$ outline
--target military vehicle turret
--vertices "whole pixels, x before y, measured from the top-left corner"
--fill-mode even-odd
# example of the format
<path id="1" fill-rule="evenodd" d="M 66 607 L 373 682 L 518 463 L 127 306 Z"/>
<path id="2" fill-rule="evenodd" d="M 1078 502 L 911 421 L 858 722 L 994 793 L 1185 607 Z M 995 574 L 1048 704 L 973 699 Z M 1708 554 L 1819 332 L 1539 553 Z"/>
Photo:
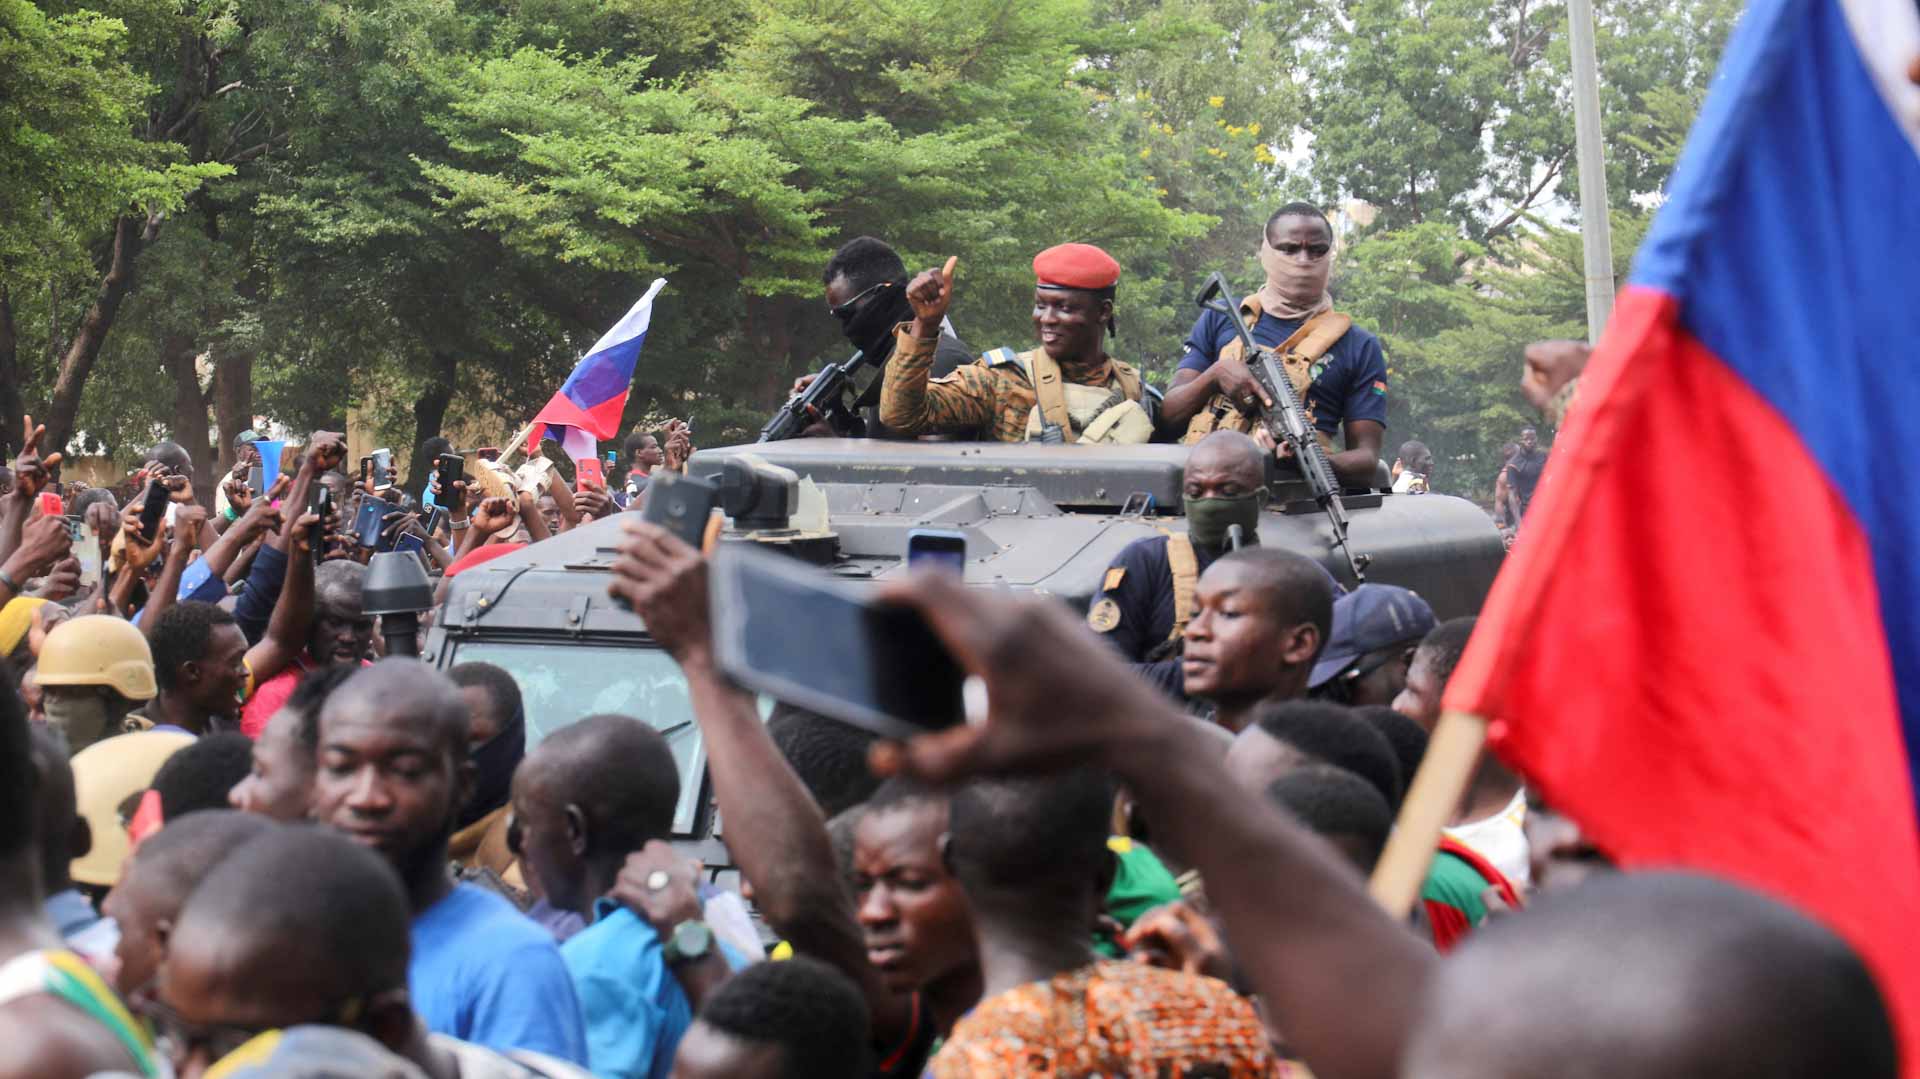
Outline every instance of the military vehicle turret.
<path id="1" fill-rule="evenodd" d="M 961 531 L 967 538 L 966 582 L 1050 595 L 1084 611 L 1114 556 L 1134 539 L 1186 528 L 1180 513 L 1186 446 L 1103 446 L 801 439 L 702 451 L 689 461 L 689 473 L 719 483 L 730 517 L 724 541 L 775 544 L 856 583 L 902 575 L 909 530 L 932 527 Z M 560 535 L 457 575 L 424 645 L 423 658 L 441 668 L 480 659 L 512 671 L 525 695 L 529 744 L 591 713 L 614 712 L 638 716 L 667 733 L 687 781 L 675 828 L 688 852 L 713 867 L 727 864 L 709 805 L 704 752 L 677 666 L 649 640 L 641 620 L 610 601 L 607 574 L 622 536 L 620 520 L 611 518 Z M 1346 497 L 1351 549 L 1367 556 L 1367 580 L 1402 585 L 1422 594 L 1442 619 L 1477 612 L 1503 557 L 1503 541 L 1485 513 L 1465 500 L 1442 495 L 1367 494 Z M 1343 584 L 1353 583 L 1347 559 L 1332 548 L 1329 520 L 1310 499 L 1304 483 L 1280 480 L 1258 530 L 1261 544 L 1288 548 L 1318 560 Z"/>

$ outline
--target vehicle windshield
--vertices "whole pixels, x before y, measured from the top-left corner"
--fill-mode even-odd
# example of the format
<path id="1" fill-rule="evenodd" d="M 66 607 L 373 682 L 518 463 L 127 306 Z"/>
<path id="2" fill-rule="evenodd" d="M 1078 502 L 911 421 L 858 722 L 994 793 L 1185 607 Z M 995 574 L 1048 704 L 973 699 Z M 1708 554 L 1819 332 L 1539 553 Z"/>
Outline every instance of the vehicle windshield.
<path id="1" fill-rule="evenodd" d="M 497 642 L 459 644 L 449 663 L 488 662 L 509 671 L 521 688 L 526 718 L 526 748 L 529 754 L 544 737 L 589 715 L 608 713 L 633 716 L 650 724 L 666 736 L 682 779 L 681 797 L 675 813 L 674 833 L 691 834 L 697 820 L 701 782 L 705 767 L 704 746 L 694 719 L 685 680 L 676 662 L 659 649 L 573 643 L 563 645 Z"/>

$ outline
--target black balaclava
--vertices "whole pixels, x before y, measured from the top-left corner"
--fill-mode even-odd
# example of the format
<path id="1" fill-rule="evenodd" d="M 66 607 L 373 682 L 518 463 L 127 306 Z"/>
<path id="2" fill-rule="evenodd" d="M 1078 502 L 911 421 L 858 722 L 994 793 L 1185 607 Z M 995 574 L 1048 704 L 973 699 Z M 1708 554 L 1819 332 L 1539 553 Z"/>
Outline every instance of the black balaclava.
<path id="1" fill-rule="evenodd" d="M 465 828 L 507 803 L 510 795 L 512 777 L 525 752 L 525 715 L 523 707 L 517 709 L 494 737 L 471 749 L 470 756 L 476 767 L 476 780 L 473 794 L 457 818 L 457 828 Z"/>

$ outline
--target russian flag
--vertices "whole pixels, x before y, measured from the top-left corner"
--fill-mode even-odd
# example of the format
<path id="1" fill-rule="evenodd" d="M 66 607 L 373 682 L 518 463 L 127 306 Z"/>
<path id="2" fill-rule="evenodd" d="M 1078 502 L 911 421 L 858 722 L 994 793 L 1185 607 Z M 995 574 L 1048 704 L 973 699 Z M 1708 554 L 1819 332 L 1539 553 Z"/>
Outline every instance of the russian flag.
<path id="1" fill-rule="evenodd" d="M 611 439 L 618 431 L 638 358 L 650 324 L 654 299 L 667 282 L 656 278 L 642 297 L 581 359 L 564 383 L 535 417 L 528 438 L 528 454 L 535 454 L 543 437 L 560 441 L 573 458 L 593 457 L 597 440 Z"/>
<path id="2" fill-rule="evenodd" d="M 1523 531 L 1446 693 L 1446 708 L 1486 716 L 1492 747 L 1626 866 L 1693 866 L 1753 885 L 1820 918 L 1852 942 L 1875 970 L 1900 1028 L 1908 1076 L 1920 1075 L 1920 842 L 1915 800 L 1920 711 L 1920 403 L 1920 95 L 1906 73 L 1920 53 L 1920 8 L 1911 0 L 1755 0 L 1737 31 L 1563 432 Z"/>

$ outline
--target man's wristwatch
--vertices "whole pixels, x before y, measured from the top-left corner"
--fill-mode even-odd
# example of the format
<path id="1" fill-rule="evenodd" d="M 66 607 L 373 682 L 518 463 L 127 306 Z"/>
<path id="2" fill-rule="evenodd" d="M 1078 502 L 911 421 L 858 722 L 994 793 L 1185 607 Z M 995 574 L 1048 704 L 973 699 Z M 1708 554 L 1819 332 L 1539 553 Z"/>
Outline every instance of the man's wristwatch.
<path id="1" fill-rule="evenodd" d="M 676 965 L 701 959 L 707 956 L 712 949 L 714 938 L 711 930 L 703 920 L 687 920 L 676 925 L 668 937 L 663 950 L 665 961 L 670 965 Z"/>

